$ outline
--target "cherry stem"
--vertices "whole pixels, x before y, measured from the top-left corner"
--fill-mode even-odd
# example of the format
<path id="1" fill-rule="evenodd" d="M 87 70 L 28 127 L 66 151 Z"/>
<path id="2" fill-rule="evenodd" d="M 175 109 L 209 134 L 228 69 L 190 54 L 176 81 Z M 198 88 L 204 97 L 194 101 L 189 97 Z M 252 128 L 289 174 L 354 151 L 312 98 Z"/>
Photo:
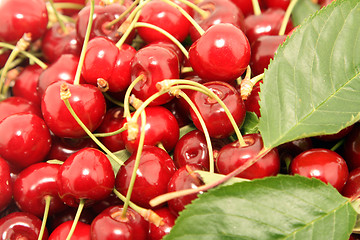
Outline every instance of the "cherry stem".
<path id="1" fill-rule="evenodd" d="M 244 79 L 241 83 L 240 89 L 241 93 L 241 96 L 243 100 L 246 100 L 251 93 L 253 88 L 257 82 L 258 82 L 264 78 L 264 73 L 262 73 L 250 79 L 246 77 Z"/>
<path id="2" fill-rule="evenodd" d="M 191 67 L 182 67 L 181 72 L 182 74 L 187 73 L 193 72 L 193 68 Z"/>
<path id="3" fill-rule="evenodd" d="M 76 121 L 82 128 L 93 141 L 107 154 L 115 161 L 120 165 L 123 165 L 123 162 L 114 154 L 94 136 L 94 135 L 86 126 L 80 119 L 75 112 L 72 107 L 68 99 L 69 97 L 69 96 L 65 98 L 61 97 L 69 111 Z"/>
<path id="4" fill-rule="evenodd" d="M 258 0 L 252 0 L 253 9 L 254 13 L 254 15 L 259 16 L 257 15 L 261 15 L 261 10 Z"/>
<path id="5" fill-rule="evenodd" d="M 332 151 L 336 151 L 345 141 L 345 139 L 343 138 L 335 144 L 330 150 Z"/>
<path id="6" fill-rule="evenodd" d="M 146 77 L 142 74 L 137 77 L 136 78 L 129 86 L 125 94 L 124 101 L 124 117 L 130 117 L 131 113 L 130 112 L 130 106 L 129 101 L 131 92 L 134 87 L 138 82 L 142 81 L 142 80 Z"/>
<path id="7" fill-rule="evenodd" d="M 133 26 L 136 28 L 141 27 L 145 27 L 153 29 L 161 33 L 167 37 L 180 49 L 187 59 L 189 58 L 189 56 L 188 52 L 185 48 L 178 40 L 165 30 L 159 27 L 152 24 L 147 23 L 143 22 L 138 22 Z"/>
<path id="8" fill-rule="evenodd" d="M 199 188 L 191 189 L 187 189 L 174 192 L 170 192 L 156 197 L 151 200 L 149 202 L 152 207 L 154 207 L 167 201 L 180 197 L 192 194 L 196 194 L 196 193 L 208 191 L 210 189 L 218 186 L 228 181 L 229 180 L 242 172 L 253 164 L 268 153 L 271 149 L 265 149 L 263 148 L 259 153 L 258 155 L 251 159 L 247 160 L 244 164 L 223 177 L 223 178 L 209 184 L 204 185 L 197 187 Z"/>
<path id="9" fill-rule="evenodd" d="M 54 4 L 53 0 L 49 0 L 50 6 L 51 6 L 55 16 L 63 32 L 63 33 L 68 34 L 68 31 L 62 19 L 61 19 L 59 14 Z"/>
<path id="10" fill-rule="evenodd" d="M 42 240 L 43 239 L 43 235 L 46 227 L 46 224 L 47 220 L 50 207 L 51 199 L 52 197 L 50 195 L 46 195 L 44 201 L 45 199 L 45 206 L 44 213 L 42 221 L 42 226 L 41 224 L 40 232 L 38 238 L 38 240 Z"/>
<path id="11" fill-rule="evenodd" d="M 198 4 L 202 1 L 199 1 L 199 2 L 195 4 L 195 3 L 192 2 L 187 0 L 177 0 L 182 3 L 183 3 L 191 8 L 196 12 L 200 14 L 203 19 L 205 19 L 209 16 L 209 12 L 205 10 L 204 10 L 197 5 L 195 5 Z"/>
<path id="12" fill-rule="evenodd" d="M 203 35 L 205 32 L 199 24 L 192 18 L 188 12 L 187 12 L 182 8 L 180 6 L 169 0 L 163 0 L 161 1 L 165 2 L 171 6 L 172 6 L 179 10 L 188 21 L 192 24 L 199 33 L 201 35 Z M 181 2 L 187 5 L 192 8 L 200 14 L 204 19 L 208 17 L 209 13 L 196 5 L 185 0 L 178 0 Z"/>
<path id="13" fill-rule="evenodd" d="M 123 127 L 115 131 L 106 133 L 94 133 L 93 135 L 96 137 L 107 137 L 116 135 L 123 132 L 124 131 L 128 129 L 124 126 Z"/>
<path id="14" fill-rule="evenodd" d="M 120 107 L 123 107 L 124 109 L 124 103 L 120 101 L 115 99 L 108 94 L 107 93 L 103 93 L 104 97 L 111 102 Z M 134 109 L 133 109 L 130 105 L 130 109 L 132 110 L 136 110 Z"/>
<path id="15" fill-rule="evenodd" d="M 107 24 L 106 23 L 106 28 L 109 29 L 114 25 L 124 18 L 127 14 L 128 14 L 136 7 L 140 0 L 135 0 L 120 16 Z"/>
<path id="16" fill-rule="evenodd" d="M 83 65 L 86 52 L 87 46 L 89 40 L 93 22 L 94 7 L 95 3 L 93 2 L 96 0 L 89 0 L 91 1 L 89 17 L 88 23 L 84 40 L 78 64 L 74 81 L 74 85 L 79 85 L 80 83 L 81 72 L 82 70 Z"/>
<path id="17" fill-rule="evenodd" d="M 129 185 L 129 187 L 126 195 L 126 199 L 124 203 L 122 214 L 122 218 L 126 218 L 126 212 L 129 205 L 129 203 L 137 175 L 137 171 L 139 166 L 142 152 L 145 139 L 146 118 L 146 115 L 145 111 L 142 111 L 141 116 L 141 129 L 138 147 L 137 149 L 135 161 L 133 170 Z"/>
<path id="18" fill-rule="evenodd" d="M 290 18 L 290 16 L 294 8 L 298 1 L 299 0 L 291 0 L 291 1 L 285 13 L 281 26 L 279 31 L 279 35 L 284 35 L 286 30 L 286 28 Z"/>
<path id="19" fill-rule="evenodd" d="M 76 226 L 79 220 L 85 203 L 85 199 L 80 199 L 79 205 L 74 219 L 70 230 L 67 236 L 66 240 L 70 240 L 76 228 Z"/>

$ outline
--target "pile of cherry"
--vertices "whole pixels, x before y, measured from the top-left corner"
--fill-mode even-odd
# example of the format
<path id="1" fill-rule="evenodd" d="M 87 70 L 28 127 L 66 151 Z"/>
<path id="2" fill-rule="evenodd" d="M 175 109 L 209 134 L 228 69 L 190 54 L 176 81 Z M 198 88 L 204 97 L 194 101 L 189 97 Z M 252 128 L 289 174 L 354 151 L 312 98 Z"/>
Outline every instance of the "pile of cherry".
<path id="1" fill-rule="evenodd" d="M 261 0 L 256 10 L 256 1 L 246 0 L 140 0 L 97 1 L 73 0 L 1 0 L 0 5 L 0 68 L 0 239 L 161 239 L 170 231 L 181 211 L 196 197 L 196 193 L 176 196 L 164 203 L 154 205 L 151 201 L 161 195 L 186 189 L 196 189 L 205 184 L 196 170 L 208 171 L 227 175 L 258 155 L 263 146 L 261 136 L 256 130 L 243 136 L 240 132 L 248 114 L 259 117 L 259 94 L 263 73 L 277 49 L 294 27 L 290 21 L 283 22 L 290 0 Z M 314 176 L 332 185 L 346 197 L 358 197 L 360 190 L 360 126 L 356 124 L 334 135 L 302 139 L 287 143 L 269 152 L 236 176 L 250 180 L 280 174 L 299 174 L 310 177 Z M 319 1 L 318 5 L 325 6 L 332 1 Z"/>

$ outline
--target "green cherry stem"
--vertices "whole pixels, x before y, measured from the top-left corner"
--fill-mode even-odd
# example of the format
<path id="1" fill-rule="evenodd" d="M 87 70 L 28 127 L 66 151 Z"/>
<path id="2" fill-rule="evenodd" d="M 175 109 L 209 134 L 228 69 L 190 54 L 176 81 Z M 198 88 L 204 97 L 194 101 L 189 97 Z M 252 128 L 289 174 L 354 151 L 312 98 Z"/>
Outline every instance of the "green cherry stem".
<path id="1" fill-rule="evenodd" d="M 141 74 L 131 83 L 127 89 L 126 94 L 125 92 L 124 103 L 124 117 L 130 117 L 131 113 L 130 112 L 130 106 L 129 101 L 131 92 L 135 85 L 139 82 L 145 79 L 145 75 Z"/>
<path id="2" fill-rule="evenodd" d="M 298 1 L 299 0 L 291 0 L 291 1 L 285 13 L 281 26 L 279 31 L 279 35 L 284 35 L 285 33 L 286 28 L 289 20 L 290 18 L 290 16 L 294 8 Z"/>
<path id="3" fill-rule="evenodd" d="M 76 226 L 80 218 L 81 214 L 82 211 L 85 203 L 85 199 L 80 199 L 79 205 L 74 219 L 70 230 L 67 236 L 66 240 L 70 240 L 76 228 Z"/>
<path id="4" fill-rule="evenodd" d="M 43 238 L 44 233 L 46 226 L 46 224 L 47 220 L 50 207 L 51 199 L 52 197 L 48 195 L 46 195 L 44 201 L 45 199 L 45 206 L 44 213 L 42 221 L 42 226 L 41 224 L 40 232 L 38 238 L 38 240 L 42 240 Z"/>
<path id="5" fill-rule="evenodd" d="M 61 87 L 61 98 L 71 114 L 79 125 L 80 125 L 90 138 L 107 154 L 115 161 L 120 165 L 123 165 L 123 161 L 122 161 L 104 145 L 102 144 L 86 126 L 80 119 L 75 112 L 72 107 L 68 99 L 70 98 L 71 94 L 69 89 L 68 88 L 66 83 L 63 83 Z"/>
<path id="6" fill-rule="evenodd" d="M 96 137 L 107 137 L 116 135 L 123 132 L 124 131 L 128 129 L 124 126 L 123 127 L 115 131 L 107 133 L 94 133 L 93 135 Z"/>
<path id="7" fill-rule="evenodd" d="M 261 10 L 258 0 L 252 0 L 253 9 L 254 13 L 254 15 L 261 15 Z"/>
<path id="8" fill-rule="evenodd" d="M 345 138 L 343 138 L 335 144 L 330 150 L 333 151 L 335 151 L 345 142 Z"/>
<path id="9" fill-rule="evenodd" d="M 114 25 L 121 20 L 135 8 L 138 4 L 140 0 L 135 0 L 120 16 L 107 24 L 106 25 L 105 27 L 108 29 L 109 29 Z"/>
<path id="10" fill-rule="evenodd" d="M 116 105 L 120 107 L 123 107 L 124 109 L 124 103 L 114 98 L 108 94 L 107 93 L 103 93 L 104 97 L 111 102 Z"/>
<path id="11" fill-rule="evenodd" d="M 61 19 L 59 14 L 54 4 L 53 0 L 49 0 L 50 6 L 51 6 L 55 16 L 63 32 L 63 33 L 67 34 L 68 32 L 68 31 L 62 19 Z"/>
<path id="12" fill-rule="evenodd" d="M 251 92 L 253 88 L 256 83 L 264 78 L 264 73 L 262 73 L 250 79 L 246 77 L 244 79 L 241 83 L 240 89 L 241 93 L 241 96 L 243 100 L 246 100 L 251 93 Z"/>
<path id="13" fill-rule="evenodd" d="M 190 1 L 186 0 L 177 0 L 180 2 L 188 6 L 194 10 L 196 12 L 200 14 L 203 19 L 205 19 L 209 16 L 209 12 L 205 10 L 204 10 L 197 5 Z"/>

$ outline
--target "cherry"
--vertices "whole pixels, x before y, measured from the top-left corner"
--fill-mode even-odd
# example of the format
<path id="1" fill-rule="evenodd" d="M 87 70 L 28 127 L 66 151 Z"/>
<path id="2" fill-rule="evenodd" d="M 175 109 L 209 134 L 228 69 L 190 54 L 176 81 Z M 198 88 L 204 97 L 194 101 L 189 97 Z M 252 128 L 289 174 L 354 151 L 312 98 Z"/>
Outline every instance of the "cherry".
<path id="1" fill-rule="evenodd" d="M 294 158 L 290 165 L 290 173 L 294 175 L 297 174 L 310 178 L 313 177 L 330 184 L 340 192 L 344 186 L 349 174 L 348 168 L 344 159 L 340 155 L 333 151 L 327 149 L 319 148 L 315 148 L 304 152 Z"/>
<path id="2" fill-rule="evenodd" d="M 0 48 L 0 68 L 3 68 L 7 60 L 10 55 L 11 51 L 3 48 L 1 46 Z"/>
<path id="3" fill-rule="evenodd" d="M 63 82 L 56 82 L 49 86 L 44 93 L 41 106 L 43 116 L 47 125 L 54 134 L 59 137 L 79 138 L 87 135 L 83 129 L 76 121 L 67 108 L 60 96 L 60 89 Z M 106 103 L 104 97 L 99 89 L 92 85 L 86 84 L 79 85 L 67 84 L 72 96 L 68 99 L 71 106 L 77 115 L 89 130 L 93 132 L 101 123 L 106 111 Z"/>
<path id="4" fill-rule="evenodd" d="M 171 42 L 167 41 L 154 41 L 145 46 L 157 46 L 161 47 L 166 48 L 172 51 L 177 55 L 180 66 L 181 66 L 184 61 L 184 60 L 185 57 L 183 53 L 177 45 Z"/>
<path id="5" fill-rule="evenodd" d="M 249 160 L 255 158 L 263 148 L 263 143 L 261 135 L 257 133 L 253 134 L 249 134 L 242 136 L 247 146 L 240 146 L 238 141 L 229 144 L 224 146 L 219 152 L 216 163 L 217 168 L 219 173 L 223 174 L 227 174 L 233 171 L 238 168 L 244 164 Z M 269 176 L 274 176 L 278 174 L 280 169 L 280 161 L 277 149 L 275 148 L 268 153 L 242 172 L 243 173 L 238 174 L 237 177 L 249 179 L 261 178 Z"/>
<path id="6" fill-rule="evenodd" d="M 350 133 L 346 136 L 344 146 L 344 159 L 345 159 L 350 170 L 360 167 L 360 125 L 356 123 Z"/>
<path id="7" fill-rule="evenodd" d="M 51 138 L 49 130 L 44 121 L 39 117 L 33 114 L 27 113 L 17 113 L 19 114 L 14 114 L 4 119 L 0 123 L 0 130 L 1 134 L 0 143 L 0 155 L 16 168 L 23 169 L 33 164 L 44 160 L 51 147 Z"/>
<path id="8" fill-rule="evenodd" d="M 286 11 L 290 3 L 290 0 L 263 0 L 265 5 L 266 5 L 267 8 L 273 8 L 271 9 L 279 8 L 284 9 L 282 10 Z"/>
<path id="9" fill-rule="evenodd" d="M 34 215 L 29 213 L 23 212 L 14 212 L 0 219 L 0 227 L 1 239 L 9 239 L 13 240 L 18 239 L 37 240 L 41 229 L 42 221 Z M 48 239 L 48 232 L 45 228 L 45 231 L 42 240 Z"/>
<path id="10" fill-rule="evenodd" d="M 321 7 L 324 7 L 328 5 L 334 1 L 336 0 L 318 0 L 318 5 L 319 3 Z"/>
<path id="11" fill-rule="evenodd" d="M 131 62 L 136 52 L 134 48 L 127 44 L 123 44 L 120 49 L 110 40 L 104 37 L 94 37 L 88 44 L 82 70 L 82 75 L 85 81 L 86 82 L 97 86 L 98 79 L 101 78 L 107 81 L 109 85 L 109 92 L 119 92 L 127 89 L 131 82 L 131 78 L 130 74 L 131 68 Z"/>
<path id="12" fill-rule="evenodd" d="M 162 144 L 167 151 L 171 151 L 175 146 L 179 138 L 179 127 L 176 118 L 172 115 L 170 111 L 165 108 L 161 106 L 156 106 L 152 107 L 145 107 L 146 119 L 145 136 L 145 140 L 144 145 L 155 145 Z M 128 129 L 121 133 L 126 149 L 131 153 L 135 151 L 138 147 L 140 136 L 141 130 L 141 116 L 137 120 L 138 128 L 138 132 L 137 136 L 135 140 L 128 140 Z M 124 119 L 123 125 L 127 122 L 127 119 Z"/>
<path id="13" fill-rule="evenodd" d="M 67 3 L 71 3 L 83 5 L 85 6 L 85 5 L 87 1 L 85 0 L 53 0 L 55 4 L 56 3 L 63 3 L 63 2 Z M 78 13 L 80 11 L 76 9 L 61 9 L 61 13 L 68 16 L 72 16 Z"/>
<path id="14" fill-rule="evenodd" d="M 350 172 L 347 180 L 341 192 L 343 196 L 350 198 L 360 197 L 359 195 L 360 193 L 360 168 L 356 168 L 351 171 Z"/>
<path id="15" fill-rule="evenodd" d="M 51 240 L 63 240 L 67 238 L 68 233 L 69 233 L 73 223 L 73 221 L 67 221 L 58 226 L 51 234 L 48 239 Z M 81 240 L 89 240 L 91 239 L 90 234 L 90 226 L 91 225 L 80 222 L 78 222 L 76 226 L 75 230 L 72 236 L 72 239 Z"/>
<path id="16" fill-rule="evenodd" d="M 221 23 L 212 26 L 195 42 L 191 46 L 189 50 L 189 60 L 192 67 L 197 74 L 206 81 L 218 81 L 231 82 L 243 74 L 249 64 L 250 58 L 250 45 L 244 33 L 237 27 L 228 23 Z"/>
<path id="17" fill-rule="evenodd" d="M 106 155 L 97 149 L 89 148 L 85 148 L 71 155 L 60 167 L 58 180 L 59 194 L 61 199 L 68 205 L 73 207 L 77 206 L 80 199 L 86 199 L 88 204 L 95 201 L 101 200 L 109 196 L 114 186 L 115 176 L 111 165 Z"/>
<path id="18" fill-rule="evenodd" d="M 167 152 L 157 147 L 145 145 L 143 148 L 137 173 L 136 179 L 131 197 L 131 201 L 138 205 L 146 208 L 150 208 L 149 201 L 153 198 L 167 192 L 167 186 L 170 179 L 175 172 L 176 168 L 173 161 Z M 118 191 L 124 195 L 126 195 L 133 170 L 136 156 L 136 152 L 135 151 L 125 163 L 125 165 L 121 166 L 116 176 L 115 186 Z"/>
<path id="19" fill-rule="evenodd" d="M 182 13 L 174 7 L 169 5 L 169 4 L 160 0 L 154 0 L 143 6 L 138 22 L 143 22 L 151 24 L 160 27 L 166 31 L 174 37 L 180 42 L 184 41 L 188 35 L 189 31 L 190 23 Z M 156 41 L 172 41 L 167 37 L 158 31 L 145 27 L 141 27 L 137 29 L 140 36 L 144 41 L 148 43 Z"/>
<path id="20" fill-rule="evenodd" d="M 179 105 L 175 98 L 169 102 L 163 105 L 162 106 L 168 109 L 176 119 L 178 123 L 179 127 L 179 128 L 183 127 L 192 123 L 188 116 L 188 112 L 184 112 L 184 111 Z"/>
<path id="21" fill-rule="evenodd" d="M 130 208 L 128 208 L 126 214 L 126 218 L 122 218 L 123 206 L 111 206 L 98 215 L 93 221 L 91 225 L 91 240 L 107 240 L 124 239 L 140 240 L 147 239 L 148 231 L 148 223 L 141 215 Z"/>
<path id="22" fill-rule="evenodd" d="M 180 74 L 179 67 L 179 63 L 177 55 L 172 51 L 166 48 L 157 46 L 146 46 L 148 47 L 141 48 L 135 55 L 132 61 L 131 80 L 133 81 L 141 75 L 144 76 L 142 80 L 134 86 L 133 93 L 136 97 L 144 101 L 152 95 L 158 92 L 156 85 L 159 82 L 165 79 L 178 79 Z M 161 105 L 166 103 L 170 101 L 174 97 L 169 94 L 164 94 L 151 102 L 151 105 Z"/>
<path id="23" fill-rule="evenodd" d="M 224 110 L 222 106 L 214 99 L 200 92 L 194 92 L 190 97 L 193 102 L 198 109 L 204 121 L 210 136 L 214 138 L 224 138 L 229 136 L 234 133 L 234 128 Z M 245 118 L 245 106 L 243 102 L 239 92 L 233 87 L 229 84 L 224 82 L 217 82 L 208 82 L 203 85 L 207 87 L 213 92 L 222 100 L 229 110 L 238 126 L 241 126 Z M 196 127 L 202 132 L 202 128 L 200 122 L 195 113 L 192 109 L 190 111 L 191 117 Z"/>
<path id="24" fill-rule="evenodd" d="M 315 136 L 316 139 L 327 142 L 337 141 L 343 139 L 346 135 L 350 133 L 354 125 L 350 125 L 350 126 L 345 128 L 341 130 L 337 133 L 333 134 L 323 135 Z"/>
<path id="25" fill-rule="evenodd" d="M 200 165 L 192 164 L 188 164 L 178 169 L 174 174 L 169 181 L 168 186 L 168 192 L 173 192 L 186 189 L 196 188 L 204 184 L 198 174 L 193 171 L 200 170 L 205 170 Z M 193 194 L 185 196 L 176 198 L 168 201 L 169 208 L 172 213 L 177 216 L 179 215 L 179 212 L 186 208 L 184 207 L 192 202 L 191 201 L 197 198 L 197 194 Z"/>
<path id="26" fill-rule="evenodd" d="M 234 3 L 239 7 L 245 16 L 251 15 L 254 14 L 253 6 L 252 1 L 253 0 L 230 0 Z M 262 1 L 264 0 L 259 0 L 259 3 L 260 7 L 265 7 L 262 5 L 264 5 Z"/>
<path id="27" fill-rule="evenodd" d="M 0 41 L 9 43 L 14 44 L 23 37 L 24 33 L 31 33 L 31 40 L 34 41 L 38 39 L 43 35 L 46 30 L 48 22 L 48 14 L 46 6 L 45 1 L 41 0 L 3 0 L 0 5 L 0 11 L 1 19 L 2 23 L 0 27 Z"/>
<path id="28" fill-rule="evenodd" d="M 154 224 L 150 223 L 150 228 L 149 233 L 148 240 L 162 240 L 165 235 L 169 234 L 172 228 L 175 224 L 176 216 L 172 214 L 168 207 L 164 207 L 157 209 L 153 211 L 162 218 L 162 222 L 163 223 L 158 226 Z"/>
<path id="29" fill-rule="evenodd" d="M 4 159 L 0 157 L 0 212 L 1 212 L 10 205 L 11 199 L 12 201 L 13 185 L 11 179 L 10 172 L 10 168 L 8 164 Z"/>
<path id="30" fill-rule="evenodd" d="M 124 204 L 122 200 L 116 196 L 114 192 L 112 192 L 108 197 L 102 200 L 95 203 L 91 206 L 91 210 L 97 214 L 97 215 L 101 213 L 103 211 L 109 207 L 117 205 L 122 205 Z"/>
<path id="31" fill-rule="evenodd" d="M 0 121 L 11 115 L 19 113 L 29 113 L 42 117 L 40 107 L 26 99 L 25 98 L 13 96 L 6 99 L 0 102 Z"/>
<path id="32" fill-rule="evenodd" d="M 260 89 L 260 85 L 258 84 L 256 84 L 253 88 L 250 95 L 247 97 L 246 101 L 244 101 L 246 111 L 253 112 L 257 115 L 258 118 L 262 117 L 261 116 L 259 100 L 260 102 L 260 95 L 259 97 Z"/>

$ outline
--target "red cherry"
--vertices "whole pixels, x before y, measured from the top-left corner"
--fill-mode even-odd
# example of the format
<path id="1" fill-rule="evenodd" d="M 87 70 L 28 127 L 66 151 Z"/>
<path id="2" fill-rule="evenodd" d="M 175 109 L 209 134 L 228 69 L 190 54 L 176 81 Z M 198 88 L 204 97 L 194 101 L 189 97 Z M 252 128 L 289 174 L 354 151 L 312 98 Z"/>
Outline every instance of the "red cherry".
<path id="1" fill-rule="evenodd" d="M 290 0 L 263 0 L 265 4 L 267 7 L 268 8 L 280 8 L 284 10 L 285 11 L 286 11 L 290 3 Z"/>
<path id="2" fill-rule="evenodd" d="M 259 100 L 260 102 L 260 95 L 259 97 L 260 89 L 260 85 L 258 84 L 254 86 L 251 92 L 251 93 L 244 102 L 246 110 L 246 111 L 253 112 L 257 115 L 258 118 L 262 117 L 261 116 Z"/>
<path id="3" fill-rule="evenodd" d="M 360 168 L 353 169 L 355 170 L 350 171 L 348 178 L 345 185 L 344 186 L 341 193 L 342 193 L 342 195 L 349 198 L 360 197 L 359 195 L 360 193 Z"/>
<path id="4" fill-rule="evenodd" d="M 67 238 L 68 234 L 69 233 L 73 223 L 73 221 L 67 221 L 57 227 L 51 234 L 48 239 L 51 240 L 63 240 Z M 91 239 L 90 234 L 90 225 L 81 222 L 77 222 L 75 230 L 72 236 L 72 239 L 81 240 L 89 240 Z"/>
<path id="5" fill-rule="evenodd" d="M 42 163 L 38 163 L 32 165 L 20 172 L 14 183 L 14 199 L 19 207 L 22 211 L 31 213 L 39 217 L 43 217 L 45 206 L 45 197 L 50 195 L 51 199 L 49 213 L 50 215 L 57 212 L 61 211 L 65 209 L 65 205 L 59 197 L 58 192 L 57 182 L 60 165 L 56 164 Z"/>
<path id="6" fill-rule="evenodd" d="M 88 135 L 76 121 L 67 108 L 60 96 L 60 89 L 63 82 L 56 82 L 49 86 L 43 95 L 41 107 L 44 119 L 47 125 L 54 134 L 59 137 L 79 138 Z M 93 132 L 101 123 L 106 111 L 106 103 L 104 97 L 99 89 L 92 85 L 86 84 L 79 85 L 67 84 L 71 94 L 69 101 L 76 114 L 89 130 Z"/>
<path id="7" fill-rule="evenodd" d="M 4 48 L 0 47 L 0 68 L 3 68 L 7 60 L 10 55 L 11 51 Z"/>
<path id="8" fill-rule="evenodd" d="M 202 78 L 207 81 L 218 81 L 231 82 L 243 74 L 249 64 L 250 58 L 250 45 L 244 33 L 237 27 L 231 24 L 225 23 L 221 23 L 212 26 L 195 42 L 192 45 L 189 50 L 189 60 L 195 72 Z"/>
<path id="9" fill-rule="evenodd" d="M 162 240 L 165 235 L 169 234 L 171 230 L 175 223 L 176 217 L 176 216 L 172 214 L 168 207 L 164 207 L 159 209 L 154 210 L 154 212 L 162 218 L 162 222 L 163 223 L 158 226 L 153 225 L 155 224 L 150 223 L 150 227 L 148 240 Z"/>
<path id="10" fill-rule="evenodd" d="M 350 133 L 354 125 L 350 125 L 350 126 L 343 129 L 337 133 L 334 134 L 324 135 L 315 136 L 316 139 L 327 142 L 337 141 L 342 139 L 343 138 L 348 134 Z"/>
<path id="11" fill-rule="evenodd" d="M 313 177 L 330 184 L 335 187 L 340 193 L 347 180 L 349 173 L 348 168 L 345 161 L 340 155 L 333 151 L 326 149 L 318 148 L 306 151 L 294 158 L 290 165 L 290 173 L 294 175 L 297 174 L 310 178 Z"/>
<path id="12" fill-rule="evenodd" d="M 41 229 L 42 221 L 34 215 L 29 213 L 23 212 L 14 212 L 0 219 L 0 227 L 1 239 L 7 240 L 9 239 L 13 240 L 22 239 L 33 240 L 37 240 Z M 48 232 L 45 228 L 44 234 L 42 240 L 48 239 Z"/>
<path id="13" fill-rule="evenodd" d="M 18 40 L 22 38 L 25 33 L 31 33 L 31 40 L 34 41 L 40 38 L 44 33 L 47 27 L 48 21 L 48 14 L 46 6 L 45 1 L 41 0 L 3 0 L 0 5 L 1 24 L 0 29 L 0 41 L 15 44 Z"/>
<path id="14" fill-rule="evenodd" d="M 53 0 L 55 4 L 56 3 L 61 3 L 63 2 L 67 3 L 71 3 L 83 5 L 85 6 L 86 0 Z M 80 11 L 76 9 L 61 9 L 61 13 L 68 16 L 72 16 L 78 13 Z"/>
<path id="15" fill-rule="evenodd" d="M 0 157 L 0 212 L 1 212 L 6 208 L 8 207 L 12 199 L 13 189 L 10 173 L 10 168 L 8 164 L 4 159 Z"/>
<path id="16" fill-rule="evenodd" d="M 252 0 L 230 0 L 234 3 L 239 7 L 245 16 L 247 16 L 253 14 L 254 14 Z M 264 7 L 263 0 L 258 0 L 260 7 Z"/>
<path id="17" fill-rule="evenodd" d="M 193 122 L 189 119 L 188 114 L 188 113 L 183 110 L 179 105 L 175 98 L 169 102 L 163 105 L 162 106 L 168 109 L 176 119 L 180 128 L 187 125 L 191 124 Z"/>
<path id="18" fill-rule="evenodd" d="M 19 113 L 29 113 L 42 117 L 40 107 L 26 99 L 21 97 L 17 97 L 13 96 L 6 99 L 0 102 L 0 121 L 11 115 Z"/>
<path id="19" fill-rule="evenodd" d="M 190 97 L 193 102 L 198 109 L 204 121 L 210 136 L 214 138 L 224 138 L 229 136 L 234 133 L 234 128 L 231 123 L 222 106 L 214 99 L 200 92 L 194 92 Z M 241 126 L 245 118 L 245 106 L 239 93 L 236 89 L 229 84 L 222 82 L 208 82 L 203 85 L 210 89 L 213 92 L 222 100 L 229 110 L 238 126 Z M 199 120 L 192 109 L 190 111 L 191 117 L 196 127 L 201 131 L 203 131 Z"/>
<path id="20" fill-rule="evenodd" d="M 238 141 L 236 141 L 223 147 L 219 152 L 219 154 L 216 163 L 217 168 L 219 173 L 223 174 L 227 174 L 233 171 L 238 168 L 244 164 L 249 160 L 257 156 L 263 148 L 263 142 L 260 134 L 248 134 L 243 136 L 246 146 L 240 146 Z M 241 173 L 237 175 L 237 177 L 250 179 L 261 178 L 269 176 L 274 176 L 278 174 L 280 169 L 280 161 L 277 149 L 275 148 L 268 153 L 257 161 L 252 165 Z"/>
<path id="21" fill-rule="evenodd" d="M 172 51 L 177 55 L 180 66 L 179 67 L 181 66 L 184 60 L 184 55 L 182 51 L 181 51 L 179 47 L 172 42 L 166 41 L 156 41 L 152 42 L 145 46 L 157 46 L 162 47 L 168 49 Z"/>
<path id="22" fill-rule="evenodd" d="M 14 114 L 4 119 L 0 123 L 0 130 L 1 134 L 0 143 L 0 155 L 12 165 L 20 169 L 24 169 L 32 164 L 43 161 L 50 149 L 51 145 L 51 138 L 49 130 L 44 121 L 39 117 L 33 114 L 27 113 L 17 113 L 19 114 Z"/>
<path id="23" fill-rule="evenodd" d="M 61 166 L 59 172 L 58 186 L 59 188 L 59 194 L 62 200 L 69 206 L 77 206 L 80 199 L 85 199 L 89 203 L 103 199 L 109 196 L 114 186 L 115 176 L 111 165 L 106 155 L 97 149 L 89 148 L 85 148 L 71 155 Z"/>
<path id="24" fill-rule="evenodd" d="M 324 7 L 328 5 L 334 1 L 336 0 L 318 0 L 318 5 L 319 3 L 321 7 Z"/>
<path id="25" fill-rule="evenodd" d="M 344 159 L 345 159 L 350 170 L 360 167 L 360 126 L 359 124 L 355 124 L 351 132 L 346 136 L 344 146 Z"/>
<path id="26" fill-rule="evenodd" d="M 143 207 L 150 208 L 149 201 L 153 198 L 167 192 L 167 186 L 170 179 L 176 170 L 173 161 L 167 152 L 157 147 L 144 145 L 139 166 L 131 198 L 131 201 Z M 125 165 L 121 166 L 117 174 L 115 186 L 118 191 L 124 195 L 127 193 L 136 157 L 136 153 L 135 151 L 125 163 Z"/>

